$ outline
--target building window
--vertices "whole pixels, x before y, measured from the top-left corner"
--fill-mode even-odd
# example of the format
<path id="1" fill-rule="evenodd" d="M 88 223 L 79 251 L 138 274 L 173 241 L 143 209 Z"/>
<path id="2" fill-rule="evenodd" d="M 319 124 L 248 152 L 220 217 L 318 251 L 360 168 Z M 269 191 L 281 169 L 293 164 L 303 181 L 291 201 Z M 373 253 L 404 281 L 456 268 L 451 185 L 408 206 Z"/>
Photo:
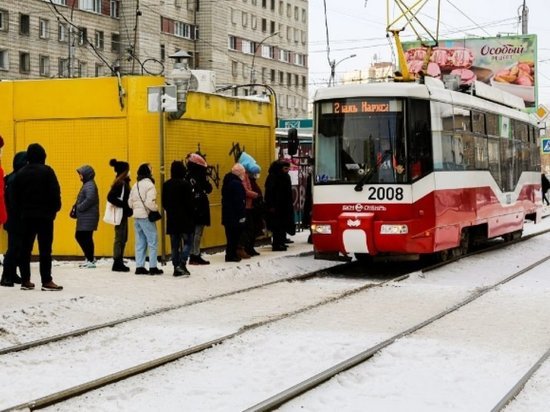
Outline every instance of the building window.
<path id="1" fill-rule="evenodd" d="M 238 62 L 236 61 L 232 61 L 231 64 L 231 73 L 233 77 L 237 77 L 238 73 Z"/>
<path id="2" fill-rule="evenodd" d="M 287 73 L 287 85 L 290 86 L 292 85 L 292 75 L 291 73 Z"/>
<path id="3" fill-rule="evenodd" d="M 175 22 L 174 23 L 174 34 L 179 37 L 190 39 L 194 38 L 193 28 L 195 27 L 191 25 L 183 22 L 177 21 Z"/>
<path id="4" fill-rule="evenodd" d="M 164 44 L 161 44 L 160 47 L 160 59 L 163 63 L 165 61 L 166 55 L 166 49 Z"/>
<path id="5" fill-rule="evenodd" d="M 30 35 L 30 16 L 26 14 L 20 14 L 20 20 L 19 18 L 20 26 L 19 33 L 22 35 L 26 35 L 26 36 Z"/>
<path id="6" fill-rule="evenodd" d="M 40 76 L 48 77 L 50 74 L 50 63 L 49 56 L 41 55 L 39 57 L 39 72 Z"/>
<path id="7" fill-rule="evenodd" d="M 307 22 L 307 13 L 306 9 L 302 9 L 302 22 L 305 23 Z"/>
<path id="8" fill-rule="evenodd" d="M 306 76 L 302 76 L 302 88 L 305 88 L 306 86 Z"/>
<path id="9" fill-rule="evenodd" d="M 120 1 L 118 0 L 111 0 L 110 3 L 110 17 L 117 18 L 121 17 L 120 16 Z"/>
<path id="10" fill-rule="evenodd" d="M 94 73 L 95 77 L 100 77 L 104 75 L 104 65 L 100 63 L 96 63 L 95 66 L 95 71 Z"/>
<path id="11" fill-rule="evenodd" d="M 79 61 L 78 66 L 78 77 L 86 77 L 88 76 L 87 67 L 87 63 L 83 61 Z"/>
<path id="12" fill-rule="evenodd" d="M 8 50 L 4 49 L 0 49 L 0 70 L 8 70 L 9 68 L 8 54 Z"/>
<path id="13" fill-rule="evenodd" d="M 102 50 L 104 47 L 104 32 L 102 31 L 96 31 L 95 33 L 94 46 L 98 49 Z"/>
<path id="14" fill-rule="evenodd" d="M 284 50 L 280 50 L 279 56 L 279 60 L 284 62 L 289 63 L 290 61 L 290 51 Z"/>
<path id="15" fill-rule="evenodd" d="M 120 53 L 121 49 L 120 34 L 118 33 L 112 33 L 111 36 L 111 51 L 115 53 Z"/>
<path id="16" fill-rule="evenodd" d="M 20 73 L 26 74 L 30 73 L 30 54 L 27 52 L 20 52 L 19 55 L 19 69 Z"/>
<path id="17" fill-rule="evenodd" d="M 282 85 L 284 84 L 284 72 L 280 71 L 279 72 L 279 84 Z"/>
<path id="18" fill-rule="evenodd" d="M 242 25 L 243 27 L 247 27 L 248 23 L 248 13 L 244 12 L 242 14 Z"/>
<path id="19" fill-rule="evenodd" d="M 1 9 L 0 10 L 0 31 L 6 31 L 8 30 L 9 14 L 7 10 Z"/>
<path id="20" fill-rule="evenodd" d="M 262 0 L 262 8 L 267 8 L 267 0 Z"/>
<path id="21" fill-rule="evenodd" d="M 275 0 L 270 0 L 270 8 L 273 12 L 275 9 Z"/>
<path id="22" fill-rule="evenodd" d="M 254 52 L 254 43 L 250 41 L 246 40 L 242 40 L 242 52 L 246 54 L 253 54 Z"/>
<path id="23" fill-rule="evenodd" d="M 304 56 L 303 54 L 295 53 L 294 56 L 294 62 L 293 62 L 295 65 L 304 66 Z"/>
<path id="24" fill-rule="evenodd" d="M 58 61 L 58 76 L 61 77 L 68 77 L 69 75 L 69 60 L 66 58 L 59 58 Z"/>
<path id="25" fill-rule="evenodd" d="M 87 28 L 81 27 L 79 27 L 78 30 L 78 43 L 80 46 L 87 45 L 88 40 L 87 35 Z"/>
<path id="26" fill-rule="evenodd" d="M 266 32 L 267 30 L 267 19 L 263 18 L 262 19 L 261 24 L 261 28 L 262 32 Z"/>
<path id="27" fill-rule="evenodd" d="M 68 34 L 67 25 L 64 23 L 59 23 L 58 28 L 58 41 L 61 42 L 67 42 L 68 40 Z"/>
<path id="28" fill-rule="evenodd" d="M 79 8 L 82 10 L 88 11 L 100 14 L 101 12 L 101 0 L 80 0 L 79 3 Z"/>
<path id="29" fill-rule="evenodd" d="M 275 30 L 276 24 L 274 21 L 270 21 L 270 32 L 271 34 L 275 33 L 276 29 Z"/>
<path id="30" fill-rule="evenodd" d="M 175 0 L 174 3 L 175 6 L 179 8 L 180 7 L 182 6 L 182 0 Z"/>
<path id="31" fill-rule="evenodd" d="M 229 36 L 228 41 L 228 48 L 231 50 L 237 50 L 237 38 L 234 36 Z"/>
<path id="32" fill-rule="evenodd" d="M 48 39 L 49 37 L 49 21 L 45 19 L 40 18 L 39 21 L 39 38 L 44 39 Z"/>
<path id="33" fill-rule="evenodd" d="M 257 19 L 256 15 L 251 15 L 251 28 L 254 30 L 258 29 L 257 28 Z"/>
<path id="34" fill-rule="evenodd" d="M 50 0 L 55 4 L 62 5 L 66 6 L 67 4 L 67 0 Z M 49 2 L 51 1 L 49 0 L 45 0 L 43 1 Z"/>
<path id="35" fill-rule="evenodd" d="M 273 69 L 271 69 L 270 72 L 270 79 L 271 83 L 275 83 L 276 77 L 276 71 Z"/>
<path id="36" fill-rule="evenodd" d="M 273 46 L 263 45 L 262 44 L 261 51 L 261 55 L 262 57 L 272 59 L 273 57 Z"/>

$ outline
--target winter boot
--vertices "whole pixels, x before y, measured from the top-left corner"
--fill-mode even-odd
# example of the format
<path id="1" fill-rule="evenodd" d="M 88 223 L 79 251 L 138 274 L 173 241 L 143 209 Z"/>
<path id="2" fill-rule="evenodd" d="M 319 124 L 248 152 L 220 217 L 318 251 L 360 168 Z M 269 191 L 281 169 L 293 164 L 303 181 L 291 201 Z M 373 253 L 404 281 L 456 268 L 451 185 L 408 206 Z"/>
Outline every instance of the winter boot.
<path id="1" fill-rule="evenodd" d="M 248 259 L 251 257 L 244 249 L 244 247 L 241 247 L 237 248 L 237 256 L 242 259 Z"/>
<path id="2" fill-rule="evenodd" d="M 124 265 L 123 259 L 121 258 L 116 258 L 112 266 L 112 271 L 119 272 L 129 272 L 130 270 L 130 268 Z"/>
<path id="3" fill-rule="evenodd" d="M 14 285 L 14 281 L 13 283 L 12 279 L 8 279 L 8 278 L 7 274 L 3 273 L 0 282 L 0 286 L 9 287 L 13 287 Z"/>

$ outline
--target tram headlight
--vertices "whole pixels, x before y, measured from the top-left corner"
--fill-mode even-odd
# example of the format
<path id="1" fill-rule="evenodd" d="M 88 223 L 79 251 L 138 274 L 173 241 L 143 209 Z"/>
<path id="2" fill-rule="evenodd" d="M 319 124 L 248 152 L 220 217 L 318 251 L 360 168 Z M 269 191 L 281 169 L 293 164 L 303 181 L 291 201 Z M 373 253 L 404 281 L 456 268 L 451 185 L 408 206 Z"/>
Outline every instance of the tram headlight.
<path id="1" fill-rule="evenodd" d="M 332 229 L 330 224 L 314 224 L 312 225 L 311 226 L 312 232 L 318 234 L 332 234 Z"/>
<path id="2" fill-rule="evenodd" d="M 386 224 L 382 224 L 380 229 L 380 233 L 383 234 L 407 234 L 408 232 L 408 226 L 404 224 L 396 225 Z"/>

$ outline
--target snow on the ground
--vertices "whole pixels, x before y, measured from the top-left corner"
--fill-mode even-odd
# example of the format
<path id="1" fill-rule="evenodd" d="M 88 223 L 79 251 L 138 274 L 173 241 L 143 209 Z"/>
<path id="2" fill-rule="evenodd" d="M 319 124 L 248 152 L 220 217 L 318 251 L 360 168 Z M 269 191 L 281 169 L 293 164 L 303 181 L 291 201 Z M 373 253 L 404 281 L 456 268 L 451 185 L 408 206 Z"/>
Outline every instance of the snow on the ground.
<path id="1" fill-rule="evenodd" d="M 358 295 L 291 320 L 276 323 L 165 367 L 86 395 L 62 405 L 52 406 L 50 410 L 142 411 L 163 410 L 226 411 L 241 410 L 282 389 L 276 382 L 290 375 L 298 381 L 410 326 L 472 293 L 470 285 L 488 286 L 521 267 L 548 254 L 550 234 L 545 234 L 496 253 L 474 256 L 425 275 L 417 273 L 397 286 L 369 291 L 368 300 Z M 361 411 L 366 409 L 378 411 L 466 411 L 485 410 L 494 404 L 550 345 L 550 299 L 546 299 L 550 288 L 547 268 L 515 280 L 415 335 L 403 339 L 376 356 L 374 360 L 342 374 L 309 394 L 284 406 L 282 410 L 316 411 L 321 410 Z M 286 254 L 271 252 L 268 247 L 260 248 L 261 256 L 239 263 L 223 263 L 223 253 L 209 256 L 210 266 L 190 266 L 191 278 L 172 278 L 170 265 L 165 267 L 166 275 L 155 277 L 110 272 L 110 261 L 103 260 L 97 269 L 80 269 L 77 262 L 56 262 L 54 280 L 66 287 L 62 292 L 21 291 L 16 288 L 0 288 L 0 346 L 5 346 L 169 305 L 176 305 L 290 275 L 331 266 L 333 262 L 289 258 L 290 254 L 312 250 L 305 240 L 308 233 L 299 233 Z M 517 411 L 546 411 L 550 394 L 550 366 L 544 365 L 522 395 L 506 410 Z M 223 330 L 227 323 L 220 311 L 190 315 L 181 325 L 197 325 L 189 335 L 201 338 L 201 326 L 210 321 L 208 328 Z M 524 234 L 550 228 L 550 217 L 537 225 L 527 224 Z M 72 372 L 76 375 L 90 368 L 94 361 L 75 363 Z M 0 407 L 14 404 L 9 392 L 0 390 Z M 43 376 L 27 377 L 26 386 L 40 386 Z M 277 296 L 282 308 L 292 297 L 289 290 Z M 511 340 L 510 333 L 499 335 L 499 325 L 516 332 Z M 255 374 L 263 365 L 271 379 Z M 487 323 L 481 328 L 477 315 L 481 310 Z M 316 341 L 329 343 L 321 348 L 310 343 Z M 21 351 L 21 369 L 28 359 Z M 38 284 L 37 269 L 34 265 L 34 281 Z M 540 316 L 531 316 L 534 307 Z M 496 394 L 487 401 L 486 393 Z M 62 382 L 64 376 L 51 377 Z M 166 333 L 160 327 L 155 334 Z M 398 310 L 413 306 L 414 310 Z M 211 386 L 214 378 L 219 386 Z M 228 304 L 228 311 L 237 306 Z"/>

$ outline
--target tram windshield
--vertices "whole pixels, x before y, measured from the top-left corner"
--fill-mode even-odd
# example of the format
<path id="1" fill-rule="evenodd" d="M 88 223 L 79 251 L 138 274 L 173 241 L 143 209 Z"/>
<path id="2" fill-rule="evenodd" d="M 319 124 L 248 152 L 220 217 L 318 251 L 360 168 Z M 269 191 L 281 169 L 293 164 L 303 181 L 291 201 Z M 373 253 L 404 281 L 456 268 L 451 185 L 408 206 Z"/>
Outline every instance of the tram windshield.
<path id="1" fill-rule="evenodd" d="M 404 100 L 392 98 L 350 98 L 316 102 L 317 129 L 315 138 L 316 184 L 358 183 L 362 184 L 379 183 L 400 183 L 408 180 L 407 155 L 404 121 Z"/>

